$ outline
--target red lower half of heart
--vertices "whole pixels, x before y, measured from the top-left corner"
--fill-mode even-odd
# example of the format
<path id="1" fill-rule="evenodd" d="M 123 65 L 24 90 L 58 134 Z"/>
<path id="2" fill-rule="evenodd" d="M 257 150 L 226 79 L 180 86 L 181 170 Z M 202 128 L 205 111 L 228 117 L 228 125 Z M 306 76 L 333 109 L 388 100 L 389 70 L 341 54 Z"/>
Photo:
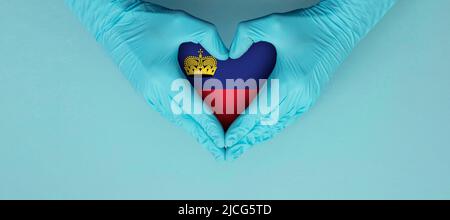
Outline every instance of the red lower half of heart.
<path id="1" fill-rule="evenodd" d="M 204 90 L 198 91 L 202 96 L 203 100 L 210 106 L 214 113 L 217 118 L 222 125 L 225 132 L 230 126 L 237 118 L 250 104 L 258 94 L 258 89 L 230 89 L 220 90 L 216 89 L 214 90 Z"/>

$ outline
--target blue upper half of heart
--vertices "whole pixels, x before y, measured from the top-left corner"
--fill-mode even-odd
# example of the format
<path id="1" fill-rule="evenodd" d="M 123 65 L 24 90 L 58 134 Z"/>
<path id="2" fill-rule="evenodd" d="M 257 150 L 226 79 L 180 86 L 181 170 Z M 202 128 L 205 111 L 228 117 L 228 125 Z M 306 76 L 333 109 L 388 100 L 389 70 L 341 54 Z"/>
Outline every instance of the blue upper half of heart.
<path id="1" fill-rule="evenodd" d="M 214 76 L 203 76 L 202 80 L 204 81 L 212 78 L 217 79 L 221 82 L 223 86 L 227 85 L 226 82 L 227 79 L 241 79 L 245 81 L 250 79 L 254 79 L 259 83 L 259 79 L 268 79 L 274 68 L 276 63 L 277 55 L 276 49 L 272 44 L 265 42 L 259 42 L 252 45 L 247 52 L 241 57 L 237 59 L 230 59 L 223 61 L 217 59 L 217 69 Z M 209 52 L 203 48 L 200 44 L 190 43 L 184 43 L 179 47 L 178 61 L 183 72 L 187 75 L 186 71 L 184 69 L 184 62 L 187 57 L 191 56 L 198 57 L 201 49 L 203 52 L 203 56 L 211 56 Z M 193 84 L 194 77 L 188 75 L 187 78 Z M 253 90 L 257 88 L 249 88 Z"/>

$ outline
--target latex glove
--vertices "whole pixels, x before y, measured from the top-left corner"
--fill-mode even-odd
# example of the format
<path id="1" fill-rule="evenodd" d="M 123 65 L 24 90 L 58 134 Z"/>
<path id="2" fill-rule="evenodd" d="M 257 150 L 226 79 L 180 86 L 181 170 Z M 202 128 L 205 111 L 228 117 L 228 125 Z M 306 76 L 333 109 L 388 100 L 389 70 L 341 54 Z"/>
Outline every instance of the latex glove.
<path id="1" fill-rule="evenodd" d="M 255 144 L 268 140 L 309 109 L 318 97 L 322 87 L 330 78 L 332 74 L 348 55 L 356 45 L 373 27 L 394 4 L 397 0 L 324 0 L 311 8 L 299 10 L 283 14 L 274 14 L 262 18 L 241 23 L 238 28 L 234 41 L 230 50 L 230 58 L 239 58 L 254 42 L 265 41 L 272 43 L 276 47 L 278 55 L 277 63 L 271 78 L 279 79 L 280 89 L 279 122 L 270 126 L 260 123 L 271 115 L 254 115 L 246 114 L 240 116 L 226 133 L 227 158 L 234 159 L 238 157 L 246 150 Z"/>
<path id="2" fill-rule="evenodd" d="M 181 11 L 174 11 L 140 0 L 65 0 L 72 10 L 95 37 L 98 42 L 102 44 L 126 77 L 143 96 L 151 106 L 169 120 L 185 128 L 218 159 L 224 159 L 224 132 L 220 124 L 213 114 L 186 114 L 176 115 L 172 113 L 171 106 L 172 98 L 176 95 L 171 89 L 171 84 L 175 79 L 185 78 L 179 67 L 177 57 L 179 45 L 185 42 L 199 43 L 218 59 L 228 59 L 228 52 L 213 25 L 197 19 Z M 202 99 L 196 96 L 194 101 L 203 105 Z"/>

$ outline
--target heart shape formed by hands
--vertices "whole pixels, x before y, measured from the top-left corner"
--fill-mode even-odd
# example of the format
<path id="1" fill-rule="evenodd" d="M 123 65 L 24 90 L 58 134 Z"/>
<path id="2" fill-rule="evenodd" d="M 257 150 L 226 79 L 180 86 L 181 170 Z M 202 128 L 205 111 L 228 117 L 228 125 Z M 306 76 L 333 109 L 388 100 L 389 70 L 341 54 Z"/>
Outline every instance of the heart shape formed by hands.
<path id="1" fill-rule="evenodd" d="M 203 99 L 211 108 L 224 129 L 226 131 L 237 117 L 247 108 L 257 95 L 260 89 L 269 77 L 275 67 L 277 55 L 276 49 L 272 44 L 265 42 L 260 42 L 252 45 L 244 55 L 237 59 L 219 60 L 209 54 L 200 44 L 190 43 L 183 43 L 179 49 L 178 59 L 180 67 L 190 82 Z"/>
<path id="2" fill-rule="evenodd" d="M 319 96 L 322 87 L 328 82 L 334 71 L 344 60 L 355 46 L 374 26 L 394 4 L 397 0 L 323 0 L 311 8 L 295 10 L 284 14 L 274 14 L 240 23 L 229 52 L 227 50 L 214 26 L 181 11 L 175 11 L 156 5 L 145 0 L 119 1 L 66 0 L 67 4 L 116 62 L 126 77 L 151 106 L 171 121 L 183 127 L 219 159 L 236 159 L 255 144 L 268 140 L 309 109 Z M 179 115 L 173 108 L 190 106 L 182 106 L 186 100 L 175 101 L 173 87 L 175 82 L 179 82 L 181 72 L 185 73 L 190 82 L 202 96 L 205 105 L 209 105 L 219 120 L 208 114 Z M 274 91 L 270 84 L 270 108 L 261 108 L 269 97 L 262 93 L 264 89 L 260 80 L 268 79 L 271 74 L 276 78 Z M 252 101 L 260 111 L 253 115 L 252 111 L 243 112 Z M 193 103 L 196 111 L 203 101 L 195 98 Z M 210 53 L 221 59 L 234 58 L 222 61 L 212 57 Z M 190 109 L 181 109 L 181 113 L 188 114 Z M 262 102 L 253 102 L 260 91 L 260 98 L 256 100 Z M 272 116 L 275 116 L 277 122 L 271 123 Z M 203 47 L 198 44 L 183 42 L 200 42 Z M 179 64 L 181 69 L 177 66 L 177 51 Z M 203 76 L 200 80 L 196 80 L 199 75 Z M 264 123 L 268 117 L 270 123 Z M 252 79 L 254 83 L 246 83 Z"/>

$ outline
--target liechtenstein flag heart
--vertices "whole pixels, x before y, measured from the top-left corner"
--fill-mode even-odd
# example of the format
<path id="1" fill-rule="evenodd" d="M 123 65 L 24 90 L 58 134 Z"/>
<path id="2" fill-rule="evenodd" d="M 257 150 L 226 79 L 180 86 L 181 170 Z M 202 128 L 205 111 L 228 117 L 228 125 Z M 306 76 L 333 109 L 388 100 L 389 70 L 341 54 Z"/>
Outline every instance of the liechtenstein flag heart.
<path id="1" fill-rule="evenodd" d="M 260 89 L 269 77 L 275 67 L 277 54 L 275 48 L 272 44 L 265 42 L 260 42 L 252 45 L 245 55 L 237 59 L 230 59 L 223 61 L 217 59 L 209 54 L 200 44 L 188 43 L 182 44 L 179 49 L 178 59 L 180 67 L 183 71 L 190 82 L 203 98 L 204 102 L 208 103 L 225 130 L 226 131 L 236 118 L 247 108 L 257 95 Z"/>

